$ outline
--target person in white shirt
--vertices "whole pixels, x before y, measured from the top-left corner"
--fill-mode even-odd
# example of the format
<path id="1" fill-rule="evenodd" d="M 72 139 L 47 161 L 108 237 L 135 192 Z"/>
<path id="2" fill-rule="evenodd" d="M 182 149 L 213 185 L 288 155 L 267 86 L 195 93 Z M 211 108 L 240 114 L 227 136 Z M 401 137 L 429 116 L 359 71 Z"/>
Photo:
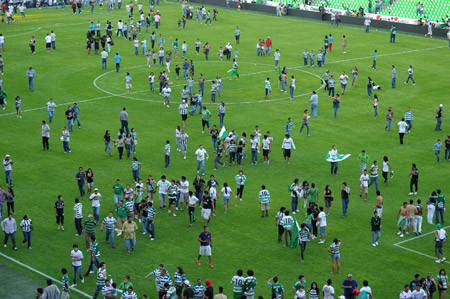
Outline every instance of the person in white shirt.
<path id="1" fill-rule="evenodd" d="M 329 279 L 327 280 L 327 284 L 323 286 L 323 293 L 324 299 L 334 299 L 335 291 L 333 287 L 332 286 L 332 281 L 333 280 Z"/>
<path id="2" fill-rule="evenodd" d="M 157 183 L 156 188 L 159 188 L 159 202 L 160 206 L 159 208 L 160 212 L 163 208 L 166 208 L 166 204 L 167 192 L 169 185 L 170 187 L 170 182 L 166 180 L 166 176 L 164 175 L 162 175 L 160 180 Z"/>
<path id="3" fill-rule="evenodd" d="M 77 286 L 76 276 L 77 277 L 78 276 L 81 280 L 82 283 L 84 283 L 84 279 L 81 273 L 82 260 L 84 259 L 82 251 L 78 249 L 78 245 L 74 243 L 72 252 L 71 253 L 70 257 L 72 261 L 73 282 L 73 284 L 69 288 L 73 288 Z"/>
<path id="4" fill-rule="evenodd" d="M 337 159 L 338 155 L 338 152 L 335 144 L 334 146 L 333 144 L 332 149 L 329 153 L 330 154 L 330 158 L 335 159 Z M 339 162 L 330 162 L 331 164 L 331 174 L 333 174 L 334 173 L 337 177 L 338 163 Z"/>
<path id="5" fill-rule="evenodd" d="M 290 136 L 289 134 L 286 134 L 284 139 L 283 140 L 282 147 L 284 159 L 284 163 L 290 164 L 291 151 L 291 148 L 295 150 L 296 150 L 296 148 L 293 140 Z"/>
<path id="6" fill-rule="evenodd" d="M 413 298 L 412 295 L 411 291 L 409 289 L 409 285 L 407 284 L 405 284 L 404 289 L 400 294 L 399 297 L 399 299 L 411 299 Z"/>
<path id="7" fill-rule="evenodd" d="M 192 222 L 195 221 L 195 215 L 194 217 L 195 209 L 196 207 L 199 202 L 199 200 L 194 194 L 191 190 L 187 193 L 189 194 L 188 200 L 189 222 L 188 228 L 192 227 Z"/>
<path id="8" fill-rule="evenodd" d="M 415 299 L 428 299 L 427 294 L 424 289 L 423 290 L 419 284 L 418 285 L 417 283 L 416 288 L 412 293 L 412 298 Z"/>
<path id="9" fill-rule="evenodd" d="M 183 209 L 183 203 L 186 202 L 186 206 L 188 205 L 189 197 L 189 182 L 187 181 L 185 176 L 182 176 L 181 179 L 178 184 L 179 184 L 180 193 L 179 202 L 181 203 L 180 206 L 180 211 L 184 210 Z M 176 210 L 178 210 L 178 206 L 177 205 Z"/>
<path id="10" fill-rule="evenodd" d="M 342 75 L 340 77 L 341 89 L 341 93 L 343 96 L 347 85 L 347 81 L 349 77 L 347 76 L 345 72 L 342 72 Z"/>
<path id="11" fill-rule="evenodd" d="M 48 33 L 45 38 L 45 40 L 47 52 L 50 52 L 51 50 L 51 37 Z"/>
<path id="12" fill-rule="evenodd" d="M 102 53 L 101 51 L 102 66 L 102 70 L 106 70 L 107 68 L 107 63 L 108 55 L 108 51 L 107 53 L 103 47 Z"/>
<path id="13" fill-rule="evenodd" d="M 270 150 L 270 146 L 271 142 L 267 135 L 264 135 L 262 143 L 260 147 L 261 148 L 263 152 L 264 164 L 268 164 L 270 163 L 269 156 Z"/>
<path id="14" fill-rule="evenodd" d="M 56 34 L 53 32 L 55 31 L 51 31 L 50 37 L 51 39 L 51 44 L 52 50 L 56 50 L 56 45 L 55 47 L 56 39 Z"/>
<path id="15" fill-rule="evenodd" d="M 162 90 L 164 101 L 164 103 L 163 104 L 167 106 L 168 107 L 169 107 L 170 101 L 170 96 L 172 92 L 171 87 L 170 89 L 169 85 L 166 85 Z"/>
<path id="16" fill-rule="evenodd" d="M 367 169 L 364 169 L 363 173 L 360 177 L 360 189 L 361 187 L 360 193 L 360 197 L 362 197 L 363 191 L 365 194 L 365 202 L 367 202 L 368 192 L 369 175 L 367 173 Z"/>
<path id="17" fill-rule="evenodd" d="M 205 173 L 205 154 L 206 156 L 206 160 L 209 159 L 209 156 L 206 150 L 204 149 L 202 145 L 201 144 L 197 150 L 196 150 L 195 154 L 197 157 L 197 173 L 199 173 L 200 167 L 201 165 L 202 175 L 206 174 Z"/>
<path id="18" fill-rule="evenodd" d="M 370 288 L 369 284 L 367 280 L 364 280 L 363 283 L 363 287 L 359 290 L 362 298 L 366 298 L 371 299 L 373 298 L 372 293 L 371 286 Z M 366 297 L 363 297 L 364 296 Z"/>
<path id="19" fill-rule="evenodd" d="M 117 29 L 116 36 L 118 37 L 122 35 L 123 35 L 123 24 L 122 20 L 119 20 L 117 24 Z"/>
<path id="20" fill-rule="evenodd" d="M 251 147 L 251 151 L 252 165 L 256 165 L 257 164 L 258 146 L 258 141 L 256 137 L 255 139 L 255 135 L 251 134 L 250 136 L 251 140 L 250 139 Z"/>
<path id="21" fill-rule="evenodd" d="M 327 217 L 323 207 L 319 207 L 320 212 L 317 218 L 318 222 L 319 220 L 320 233 L 321 239 L 318 243 L 318 244 L 322 244 L 325 243 L 326 225 L 327 225 L 326 218 Z"/>
<path id="22" fill-rule="evenodd" d="M 97 223 L 97 225 L 99 225 L 100 207 L 101 202 L 102 198 L 101 194 L 97 191 L 99 191 L 98 188 L 95 188 L 93 193 L 90 195 L 89 199 L 92 203 L 92 207 L 95 220 Z"/>
<path id="23" fill-rule="evenodd" d="M 403 138 L 406 132 L 407 132 L 408 124 L 406 123 L 404 118 L 402 118 L 402 119 L 397 125 L 397 126 L 399 130 L 400 144 L 403 145 Z"/>

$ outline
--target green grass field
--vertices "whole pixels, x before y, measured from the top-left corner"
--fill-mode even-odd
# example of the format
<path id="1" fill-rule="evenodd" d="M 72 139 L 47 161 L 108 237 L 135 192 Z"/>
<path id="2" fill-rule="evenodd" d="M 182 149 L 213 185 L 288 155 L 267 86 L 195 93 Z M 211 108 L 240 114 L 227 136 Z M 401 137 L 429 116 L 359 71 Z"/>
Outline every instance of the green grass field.
<path id="1" fill-rule="evenodd" d="M 117 282 L 129 274 L 139 296 L 147 292 L 153 299 L 157 292 L 153 279 L 143 280 L 145 275 L 163 262 L 172 276 L 177 266 L 183 266 L 191 283 L 197 278 L 210 279 L 215 287 L 223 285 L 227 296 L 233 295 L 229 281 L 238 269 L 253 269 L 258 280 L 256 295 L 270 297 L 270 291 L 265 282 L 275 274 L 285 286 L 288 298 L 299 273 L 305 275 L 308 285 L 316 280 L 320 287 L 331 277 L 338 296 L 342 294 L 341 283 L 350 272 L 361 285 L 364 279 L 369 281 L 376 298 L 394 298 L 417 273 L 437 272 L 441 266 L 431 258 L 394 246 L 400 239 L 396 234 L 396 215 L 403 201 L 421 198 L 424 204 L 432 190 L 440 188 L 446 193 L 447 161 L 438 164 L 431 148 L 437 139 L 445 139 L 446 131 L 434 132 L 436 108 L 442 103 L 447 110 L 448 85 L 445 79 L 450 56 L 446 39 L 430 38 L 398 32 L 396 44 L 390 44 L 388 31 L 372 29 L 370 34 L 364 34 L 364 28 L 345 25 L 330 28 L 329 23 L 249 12 L 226 11 L 219 7 L 219 20 L 209 27 L 190 20 L 185 31 L 176 28 L 181 9 L 178 3 L 165 2 L 159 8 L 162 14 L 162 26 L 157 32 L 165 37 L 167 47 L 177 38 L 188 43 L 188 58 L 194 60 L 196 77 L 202 72 L 209 81 L 219 74 L 225 79 L 222 99 L 227 105 L 225 124 L 229 131 L 252 133 L 257 124 L 263 133 L 270 129 L 274 140 L 270 166 L 263 164 L 260 153 L 258 166 L 250 166 L 250 159 L 244 160 L 242 168 L 247 177 L 243 202 L 232 202 L 229 213 L 224 215 L 222 198 L 218 202 L 218 210 L 210 225 L 214 243 L 213 256 L 214 270 L 208 267 L 205 259 L 200 267 L 195 263 L 198 251 L 197 235 L 203 230 L 200 222 L 189 229 L 187 211 L 179 212 L 176 218 L 164 211 L 157 214 L 155 242 L 138 232 L 136 250 L 127 258 L 122 239 L 118 239 L 115 251 L 104 244 L 104 233 L 97 231 L 101 252 L 101 260 L 107 262 L 107 270 Z M 178 179 L 184 174 L 191 183 L 196 175 L 194 150 L 203 143 L 209 153 L 213 150 L 209 136 L 201 134 L 201 121 L 198 115 L 188 118 L 186 131 L 190 136 L 186 161 L 175 149 L 174 130 L 181 123 L 177 108 L 183 79 L 175 80 L 174 67 L 169 75 L 174 83 L 171 108 L 165 108 L 158 93 L 148 93 L 147 77 L 150 71 L 161 72 L 161 67 L 147 68 L 144 55 L 135 56 L 131 42 L 116 38 L 106 71 L 102 71 L 100 55 L 86 55 L 85 36 L 90 22 L 111 20 L 115 27 L 119 19 L 127 20 L 125 8 L 107 14 L 106 9 L 74 15 L 68 6 L 65 11 L 49 9 L 27 10 L 27 17 L 10 25 L 1 24 L 5 41 L 3 86 L 8 96 L 7 110 L 0 111 L 0 155 L 10 154 L 14 162 L 13 171 L 17 223 L 26 212 L 34 222 L 31 251 L 21 246 L 22 234 L 17 232 L 19 251 L 1 247 L 1 252 L 53 277 L 60 278 L 61 267 L 70 268 L 69 254 L 74 242 L 84 250 L 84 238 L 76 237 L 72 215 L 73 199 L 79 195 L 75 177 L 78 167 L 92 168 L 96 177 L 95 184 L 103 196 L 101 219 L 113 208 L 112 185 L 118 177 L 124 183 L 132 183 L 131 162 L 119 162 L 116 148 L 111 158 L 105 153 L 102 138 L 108 128 L 114 136 L 120 127 L 119 112 L 126 105 L 130 119 L 130 126 L 137 129 L 139 142 L 136 155 L 143 164 L 142 177 L 152 174 L 155 179 L 164 174 L 170 179 Z M 291 207 L 287 186 L 295 177 L 315 183 L 321 193 L 328 183 L 336 194 L 328 221 L 326 244 L 311 242 L 308 246 L 304 263 L 300 263 L 300 250 L 286 249 L 276 242 L 275 212 L 282 206 Z M 375 200 L 375 188 L 370 187 L 368 204 L 358 197 L 360 171 L 357 156 L 364 148 L 373 161 L 388 155 L 395 173 L 388 188 L 379 185 L 385 201 L 380 246 L 371 247 L 370 220 Z M 281 61 L 298 80 L 295 100 L 291 101 L 277 86 L 278 73 L 273 68 L 273 57 L 256 57 L 255 46 L 257 39 L 272 36 L 273 50 L 280 49 Z M 328 69 L 337 77 L 343 70 L 349 74 L 355 65 L 360 71 L 358 88 L 348 87 L 335 120 L 332 103 L 323 90 L 319 78 Z M 79 102 L 82 130 L 75 127 L 70 143 L 72 153 L 65 155 L 59 138 L 67 104 Z M 396 128 L 386 133 L 384 113 L 390 105 L 395 111 L 394 125 L 399 121 L 409 105 L 413 109 L 415 119 L 412 133 L 405 136 L 405 145 L 400 147 Z M 232 63 L 218 59 L 218 48 L 230 41 L 234 48 L 234 26 L 241 27 L 241 44 L 237 45 L 241 80 L 226 80 Z M 326 67 L 304 68 L 301 53 L 305 48 L 317 51 L 323 46 L 323 37 L 331 32 L 335 39 L 333 51 L 326 56 Z M 51 128 L 50 152 L 42 151 L 40 132 L 41 120 L 49 120 L 44 105 L 51 96 L 58 105 Z M 293 136 L 297 148 L 289 165 L 284 164 L 280 148 L 288 116 L 297 124 Z M 318 118 L 310 119 L 311 137 L 298 135 L 303 109 L 309 109 L 310 92 L 317 89 L 319 96 Z M 214 172 L 212 157 L 206 164 L 206 177 L 213 173 L 221 185 L 227 181 L 235 192 L 234 177 L 240 169 L 234 165 Z M 340 153 L 352 153 L 350 158 L 339 164 L 339 176 L 330 176 L 325 156 L 335 143 Z M 334 237 L 342 238 L 341 257 L 341 274 L 330 276 L 331 262 L 327 249 Z M 66 231 L 56 230 L 53 206 L 58 194 L 63 194 L 66 205 Z M 384 88 L 377 93 L 380 99 L 379 118 L 373 119 L 372 99 L 367 97 L 366 84 L 367 75 Z M 263 183 L 272 194 L 270 218 L 261 219 L 257 195 Z M 432 237 L 426 236 L 401 245 L 424 254 L 434 256 Z M 352 190 L 348 217 L 344 220 L 338 193 L 343 181 L 347 181 Z M 409 174 L 411 163 L 416 163 L 420 171 L 419 194 L 409 198 Z M 46 280 L 0 257 L 0 262 L 44 286 Z M 210 62 L 195 54 L 194 40 L 211 43 Z M 44 36 L 52 30 L 57 34 L 56 51 L 46 54 Z M 172 145 L 171 168 L 164 170 L 163 148 L 166 139 L 170 139 Z M 36 70 L 35 91 L 29 92 L 25 72 L 30 65 Z M 403 84 L 409 63 L 414 66 L 416 86 Z M 126 95 L 123 81 L 127 70 L 133 77 L 133 94 Z M 270 76 L 273 89 L 269 102 L 264 102 L 264 79 Z M 17 94 L 22 98 L 23 119 L 16 118 L 13 101 Z M 90 277 L 79 289 L 89 294 L 95 293 L 95 277 Z M 213 113 L 212 124 L 220 124 L 208 92 L 203 102 Z M 399 76 L 396 89 L 390 89 L 391 64 L 396 66 Z M 122 55 L 121 71 L 116 74 L 112 57 L 116 50 Z M 37 53 L 32 56 L 27 44 L 32 34 L 37 38 Z M 379 50 L 377 71 L 371 70 L 373 49 Z M 342 54 L 340 38 L 344 33 L 348 40 L 347 54 Z M 84 216 L 92 212 L 87 198 L 82 198 Z M 433 231 L 424 216 L 423 233 Z M 179 56 L 172 61 L 172 67 L 183 62 Z M 304 222 L 303 209 L 296 219 Z M 138 38 L 149 38 L 144 29 Z M 443 128 L 448 129 L 444 118 Z"/>

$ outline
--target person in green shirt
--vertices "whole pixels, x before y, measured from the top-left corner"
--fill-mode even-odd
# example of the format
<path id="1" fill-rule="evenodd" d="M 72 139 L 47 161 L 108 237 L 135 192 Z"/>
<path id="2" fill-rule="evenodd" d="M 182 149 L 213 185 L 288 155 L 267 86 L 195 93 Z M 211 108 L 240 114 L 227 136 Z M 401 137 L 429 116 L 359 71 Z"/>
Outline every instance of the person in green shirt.
<path id="1" fill-rule="evenodd" d="M 98 270 L 99 268 L 100 270 L 100 263 L 99 259 L 100 255 L 100 250 L 99 245 L 95 237 L 96 236 L 90 236 L 90 246 L 89 250 L 90 260 L 89 266 L 87 271 L 84 275 L 86 278 L 90 274 L 94 273 L 94 265 L 96 265 Z"/>
<path id="2" fill-rule="evenodd" d="M 119 204 L 116 208 L 117 216 L 118 231 L 118 235 L 116 236 L 120 236 L 122 232 L 122 227 L 125 222 L 126 222 L 127 218 L 127 214 L 128 210 L 126 206 L 124 205 L 124 201 L 120 199 Z"/>
<path id="3" fill-rule="evenodd" d="M 120 183 L 120 179 L 117 179 L 115 184 L 114 184 L 112 188 L 114 193 L 114 200 L 116 209 L 119 205 L 119 201 L 122 199 L 123 193 L 125 188 L 124 188 L 123 184 Z"/>
<path id="4" fill-rule="evenodd" d="M 95 229 L 97 224 L 95 220 L 93 219 L 93 215 L 91 214 L 89 214 L 87 220 L 85 220 L 83 228 L 83 230 L 85 233 L 86 249 L 89 250 L 90 248 L 90 240 L 91 236 L 95 236 Z"/>
<path id="5" fill-rule="evenodd" d="M 140 211 L 139 208 L 139 206 L 141 202 L 143 199 L 143 194 L 144 192 L 142 187 L 138 185 L 137 184 L 136 189 L 134 192 L 134 205 L 135 209 L 133 210 L 137 211 L 138 214 L 135 214 L 135 219 L 138 219 L 138 215 Z"/>
<path id="6" fill-rule="evenodd" d="M 311 187 L 308 192 L 309 197 L 309 207 L 311 207 L 315 205 L 318 205 L 318 199 L 319 191 L 316 187 L 315 189 L 315 183 L 313 183 L 312 182 Z"/>
<path id="7" fill-rule="evenodd" d="M 306 288 L 306 281 L 304 275 L 300 275 L 298 280 L 294 285 L 292 289 L 293 293 L 295 294 L 298 289 L 299 291 L 299 287 L 302 286 L 304 287 L 302 288 Z"/>
<path id="8" fill-rule="evenodd" d="M 62 268 L 61 271 L 63 276 L 62 279 L 62 294 L 61 298 L 69 298 L 69 291 L 70 293 L 69 286 L 69 278 L 67 274 L 67 270 L 66 268 Z"/>
<path id="9" fill-rule="evenodd" d="M 205 129 L 205 125 L 207 126 L 208 130 L 208 134 L 210 134 L 210 124 L 211 112 L 205 107 L 207 106 L 203 106 L 202 115 L 202 134 L 203 134 Z"/>
<path id="10" fill-rule="evenodd" d="M 370 157 L 366 154 L 365 150 L 362 150 L 358 157 L 358 158 L 360 165 L 360 169 L 361 173 L 363 173 L 367 166 L 367 162 L 369 161 Z"/>
<path id="11" fill-rule="evenodd" d="M 284 289 L 283 284 L 279 283 L 278 282 L 278 277 L 276 276 L 274 276 L 268 280 L 268 286 L 271 288 L 272 292 L 272 298 L 274 298 L 276 296 L 277 299 L 282 299 L 284 296 Z"/>
<path id="12" fill-rule="evenodd" d="M 127 292 L 127 291 L 130 286 L 133 287 L 134 287 L 132 283 L 130 281 L 130 276 L 126 275 L 124 278 L 124 281 L 119 285 L 119 289 L 121 289 L 123 294 Z"/>

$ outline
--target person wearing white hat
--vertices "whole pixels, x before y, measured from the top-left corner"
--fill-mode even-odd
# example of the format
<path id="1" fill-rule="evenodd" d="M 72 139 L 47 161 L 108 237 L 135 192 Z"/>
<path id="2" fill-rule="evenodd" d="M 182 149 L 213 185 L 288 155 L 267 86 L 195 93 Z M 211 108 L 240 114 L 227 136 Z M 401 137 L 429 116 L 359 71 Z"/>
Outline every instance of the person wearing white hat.
<path id="1" fill-rule="evenodd" d="M 4 168 L 5 170 L 6 184 L 10 186 L 11 187 L 13 187 L 12 174 L 12 166 L 14 162 L 11 159 L 9 154 L 8 153 L 5 157 L 5 158 L 3 161 Z"/>
<path id="2" fill-rule="evenodd" d="M 270 37 L 271 36 L 268 36 L 265 42 L 266 46 L 266 50 L 265 48 L 266 55 L 269 55 L 270 57 L 271 51 L 272 41 Z"/>
<path id="3" fill-rule="evenodd" d="M 442 120 L 443 116 L 443 104 L 440 104 L 439 109 L 438 107 L 436 115 L 435 117 L 437 121 L 436 126 L 434 131 L 440 131 L 441 129 Z"/>

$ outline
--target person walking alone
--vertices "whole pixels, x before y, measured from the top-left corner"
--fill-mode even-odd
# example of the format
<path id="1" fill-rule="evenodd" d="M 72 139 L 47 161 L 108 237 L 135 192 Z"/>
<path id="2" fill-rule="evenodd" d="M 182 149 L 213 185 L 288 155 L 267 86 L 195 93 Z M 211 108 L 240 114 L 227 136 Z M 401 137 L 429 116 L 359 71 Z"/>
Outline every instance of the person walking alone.
<path id="1" fill-rule="evenodd" d="M 408 75 L 407 80 L 403 83 L 408 84 L 409 80 L 411 79 L 413 83 L 413 85 L 416 85 L 416 83 L 414 79 L 413 78 L 413 69 L 411 65 L 409 65 L 409 67 L 407 71 L 404 71 L 408 73 Z"/>

